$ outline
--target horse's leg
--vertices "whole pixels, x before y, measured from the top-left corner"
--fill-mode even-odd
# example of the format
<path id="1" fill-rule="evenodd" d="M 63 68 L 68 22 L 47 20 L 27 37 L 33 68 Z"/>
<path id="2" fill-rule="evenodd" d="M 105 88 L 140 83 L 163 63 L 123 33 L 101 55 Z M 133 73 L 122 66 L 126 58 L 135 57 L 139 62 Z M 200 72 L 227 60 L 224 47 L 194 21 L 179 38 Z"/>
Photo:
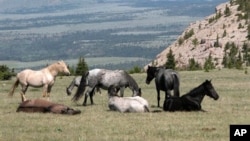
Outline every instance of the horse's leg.
<path id="1" fill-rule="evenodd" d="M 93 100 L 92 96 L 93 98 L 95 87 L 91 88 L 90 87 L 86 90 L 88 91 L 85 93 L 84 103 L 83 101 L 83 106 L 86 106 L 87 104 L 87 100 L 88 96 L 90 96 L 91 104 L 94 104 Z"/>
<path id="2" fill-rule="evenodd" d="M 47 91 L 47 100 L 49 100 L 50 96 L 50 91 L 51 93 L 52 86 L 48 86 Z"/>
<path id="3" fill-rule="evenodd" d="M 22 92 L 20 93 L 22 102 L 27 100 L 24 94 Z"/>
<path id="4" fill-rule="evenodd" d="M 85 106 L 87 106 L 87 99 L 89 94 L 88 90 L 85 94 L 84 101 L 82 105 Z"/>
<path id="5" fill-rule="evenodd" d="M 26 100 L 25 94 L 28 88 L 28 85 L 26 85 L 22 84 L 21 86 L 22 88 L 20 93 L 23 100 L 23 98 Z"/>
<path id="6" fill-rule="evenodd" d="M 161 90 L 157 89 L 157 95 L 158 107 L 160 107 L 160 91 Z"/>
<path id="7" fill-rule="evenodd" d="M 120 97 L 123 97 L 124 95 L 124 93 L 125 87 L 120 87 Z"/>
<path id="8" fill-rule="evenodd" d="M 90 93 L 90 99 L 92 106 L 94 104 L 93 100 L 93 96 L 95 93 L 95 87 Z"/>
<path id="9" fill-rule="evenodd" d="M 165 100 L 169 97 L 171 97 L 171 93 L 170 90 L 166 90 L 165 93 Z"/>
<path id="10" fill-rule="evenodd" d="M 43 89 L 42 97 L 46 97 L 47 96 L 48 86 L 49 85 L 45 85 L 44 84 Z"/>

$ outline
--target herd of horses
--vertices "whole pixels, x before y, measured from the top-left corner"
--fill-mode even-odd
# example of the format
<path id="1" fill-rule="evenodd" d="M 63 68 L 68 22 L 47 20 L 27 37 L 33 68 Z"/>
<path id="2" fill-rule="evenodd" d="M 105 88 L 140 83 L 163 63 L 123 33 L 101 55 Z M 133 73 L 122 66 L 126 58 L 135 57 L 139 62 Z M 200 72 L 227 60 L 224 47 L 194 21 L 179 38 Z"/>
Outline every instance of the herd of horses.
<path id="1" fill-rule="evenodd" d="M 68 87 L 66 89 L 66 94 L 71 95 L 73 89 L 76 85 L 77 90 L 72 99 L 74 101 L 78 101 L 84 94 L 83 106 L 86 106 L 88 95 L 90 98 L 91 104 L 94 104 L 93 97 L 96 91 L 101 93 L 100 89 L 108 90 L 108 106 L 111 111 L 128 112 L 150 112 L 148 101 L 141 96 L 141 89 L 133 77 L 123 70 L 92 69 L 82 74 L 82 76 L 75 77 Z M 19 72 L 16 77 L 16 80 L 11 89 L 9 95 L 12 96 L 19 83 L 21 86 L 21 93 L 20 91 L 22 102 L 18 107 L 16 112 L 35 112 L 65 114 L 73 115 L 82 113 L 80 110 L 76 110 L 62 104 L 53 103 L 49 100 L 51 89 L 56 80 L 56 76 L 60 73 L 71 75 L 64 61 L 59 61 L 37 71 L 28 69 Z M 201 103 L 205 95 L 206 95 L 216 100 L 220 97 L 215 90 L 210 80 L 205 80 L 204 82 L 187 93 L 181 96 L 179 91 L 180 83 L 179 73 L 174 70 L 158 67 L 148 66 L 147 71 L 146 84 L 149 84 L 154 78 L 157 94 L 157 106 L 160 107 L 160 91 L 165 91 L 165 98 L 163 106 L 163 111 L 204 111 L 201 106 Z M 25 94 L 29 86 L 34 87 L 43 87 L 42 97 L 47 97 L 47 100 L 43 99 L 38 99 L 26 100 Z M 132 97 L 123 97 L 125 88 L 128 87 L 132 92 Z M 170 94 L 172 90 L 174 94 Z"/>

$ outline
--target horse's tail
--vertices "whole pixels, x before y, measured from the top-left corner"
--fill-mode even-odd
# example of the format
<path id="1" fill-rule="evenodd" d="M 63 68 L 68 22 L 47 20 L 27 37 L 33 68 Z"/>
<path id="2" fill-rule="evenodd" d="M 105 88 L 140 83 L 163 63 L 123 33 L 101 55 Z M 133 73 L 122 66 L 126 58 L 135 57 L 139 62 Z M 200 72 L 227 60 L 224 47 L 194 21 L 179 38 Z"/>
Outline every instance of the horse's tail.
<path id="1" fill-rule="evenodd" d="M 18 87 L 19 83 L 19 79 L 17 78 L 11 89 L 9 93 L 9 96 L 13 96 L 15 89 Z"/>
<path id="2" fill-rule="evenodd" d="M 72 99 L 73 101 L 77 101 L 83 96 L 86 86 L 86 79 L 89 73 L 88 71 L 87 73 L 83 73 L 80 83 L 75 94 Z"/>
<path id="3" fill-rule="evenodd" d="M 179 97 L 180 95 L 179 87 L 180 85 L 179 77 L 177 73 L 175 72 L 173 73 L 172 73 L 174 77 L 174 96 Z"/>

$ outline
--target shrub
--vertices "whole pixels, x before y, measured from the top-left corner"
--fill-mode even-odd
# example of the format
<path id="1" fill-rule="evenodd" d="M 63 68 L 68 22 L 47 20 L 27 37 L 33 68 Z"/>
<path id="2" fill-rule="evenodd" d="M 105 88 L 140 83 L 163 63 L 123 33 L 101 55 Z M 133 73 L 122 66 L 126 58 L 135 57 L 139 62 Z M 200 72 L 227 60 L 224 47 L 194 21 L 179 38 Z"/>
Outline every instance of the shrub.
<path id="1" fill-rule="evenodd" d="M 5 65 L 0 65 L 0 80 L 10 80 L 13 75 L 14 75 L 14 71 L 13 69 L 11 73 L 10 69 Z"/>
<path id="2" fill-rule="evenodd" d="M 141 73 L 141 68 L 139 66 L 135 66 L 130 70 L 129 71 L 130 74 L 137 73 Z"/>

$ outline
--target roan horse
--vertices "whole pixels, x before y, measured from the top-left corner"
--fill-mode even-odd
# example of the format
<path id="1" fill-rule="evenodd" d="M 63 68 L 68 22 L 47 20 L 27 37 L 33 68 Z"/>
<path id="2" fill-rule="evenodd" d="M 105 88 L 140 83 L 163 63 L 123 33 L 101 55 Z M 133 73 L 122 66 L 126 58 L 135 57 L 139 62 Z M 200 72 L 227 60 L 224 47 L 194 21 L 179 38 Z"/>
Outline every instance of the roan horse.
<path id="1" fill-rule="evenodd" d="M 30 69 L 26 69 L 22 71 L 17 74 L 15 83 L 13 85 L 9 94 L 11 96 L 13 96 L 13 94 L 16 88 L 17 88 L 20 82 L 22 89 L 21 88 L 21 93 L 24 96 L 29 86 L 36 87 L 43 87 L 43 92 L 42 96 L 45 97 L 49 97 L 50 95 L 51 89 L 53 85 L 55 82 L 56 77 L 58 74 L 59 73 L 63 73 L 69 75 L 70 73 L 68 69 L 66 63 L 65 65 L 64 61 L 59 61 L 57 62 L 52 64 L 47 67 L 40 70 L 36 71 Z"/>
<path id="2" fill-rule="evenodd" d="M 88 96 L 90 96 L 91 104 L 94 104 L 93 99 L 93 94 L 96 87 L 101 88 L 106 90 L 112 85 L 119 88 L 120 90 L 120 95 L 123 96 L 124 90 L 127 86 L 128 87 L 133 91 L 133 96 L 141 95 L 141 90 L 136 82 L 128 73 L 123 70 L 115 70 L 97 69 L 93 69 L 85 73 L 83 73 L 81 81 L 76 93 L 72 99 L 73 101 L 77 101 L 78 100 L 82 97 L 87 86 L 88 88 L 85 94 L 85 98 L 83 104 L 85 107 L 86 105 Z"/>
<path id="3" fill-rule="evenodd" d="M 68 96 L 71 95 L 72 91 L 74 87 L 78 87 L 80 84 L 80 83 L 82 76 L 78 76 L 74 78 L 70 84 L 66 89 L 66 92 Z M 99 88 L 97 87 L 96 86 L 96 91 L 100 93 L 101 95 L 101 92 Z"/>
<path id="4" fill-rule="evenodd" d="M 16 111 L 17 112 L 23 112 L 32 113 L 36 112 L 45 113 L 65 114 L 70 115 L 74 115 L 79 114 L 82 112 L 79 110 L 75 110 L 67 106 L 60 104 L 53 103 L 49 101 L 42 99 L 38 99 L 26 100 L 26 99 L 23 94 L 21 94 L 22 98 L 22 102 L 18 107 Z"/>
<path id="5" fill-rule="evenodd" d="M 210 81 L 206 80 L 206 81 L 186 94 L 180 97 L 169 97 L 164 101 L 163 108 L 164 111 L 198 111 L 202 110 L 201 103 L 205 95 L 206 95 L 216 100 L 220 97 L 219 96 L 215 90 L 211 82 L 211 79 Z"/>
<path id="6" fill-rule="evenodd" d="M 149 112 L 149 105 L 147 101 L 143 98 L 139 96 L 129 97 L 119 97 L 117 94 L 117 90 L 114 86 L 110 86 L 108 89 L 109 100 L 108 103 L 109 109 L 112 111 L 118 111 L 122 113 L 127 112 Z"/>
<path id="7" fill-rule="evenodd" d="M 74 78 L 70 84 L 66 89 L 66 91 L 67 95 L 71 95 L 72 91 L 74 87 L 78 87 L 80 84 L 81 78 L 83 77 L 80 76 L 78 76 Z"/>
<path id="8" fill-rule="evenodd" d="M 165 92 L 165 99 L 170 96 L 171 96 L 171 92 L 169 91 L 173 90 L 174 92 L 174 96 L 179 97 L 179 87 L 180 85 L 179 76 L 177 72 L 171 69 L 165 69 L 161 67 L 154 67 L 148 66 L 147 73 L 146 83 L 149 84 L 155 77 L 155 82 L 157 93 L 158 107 L 160 107 L 160 90 L 166 91 Z"/>

